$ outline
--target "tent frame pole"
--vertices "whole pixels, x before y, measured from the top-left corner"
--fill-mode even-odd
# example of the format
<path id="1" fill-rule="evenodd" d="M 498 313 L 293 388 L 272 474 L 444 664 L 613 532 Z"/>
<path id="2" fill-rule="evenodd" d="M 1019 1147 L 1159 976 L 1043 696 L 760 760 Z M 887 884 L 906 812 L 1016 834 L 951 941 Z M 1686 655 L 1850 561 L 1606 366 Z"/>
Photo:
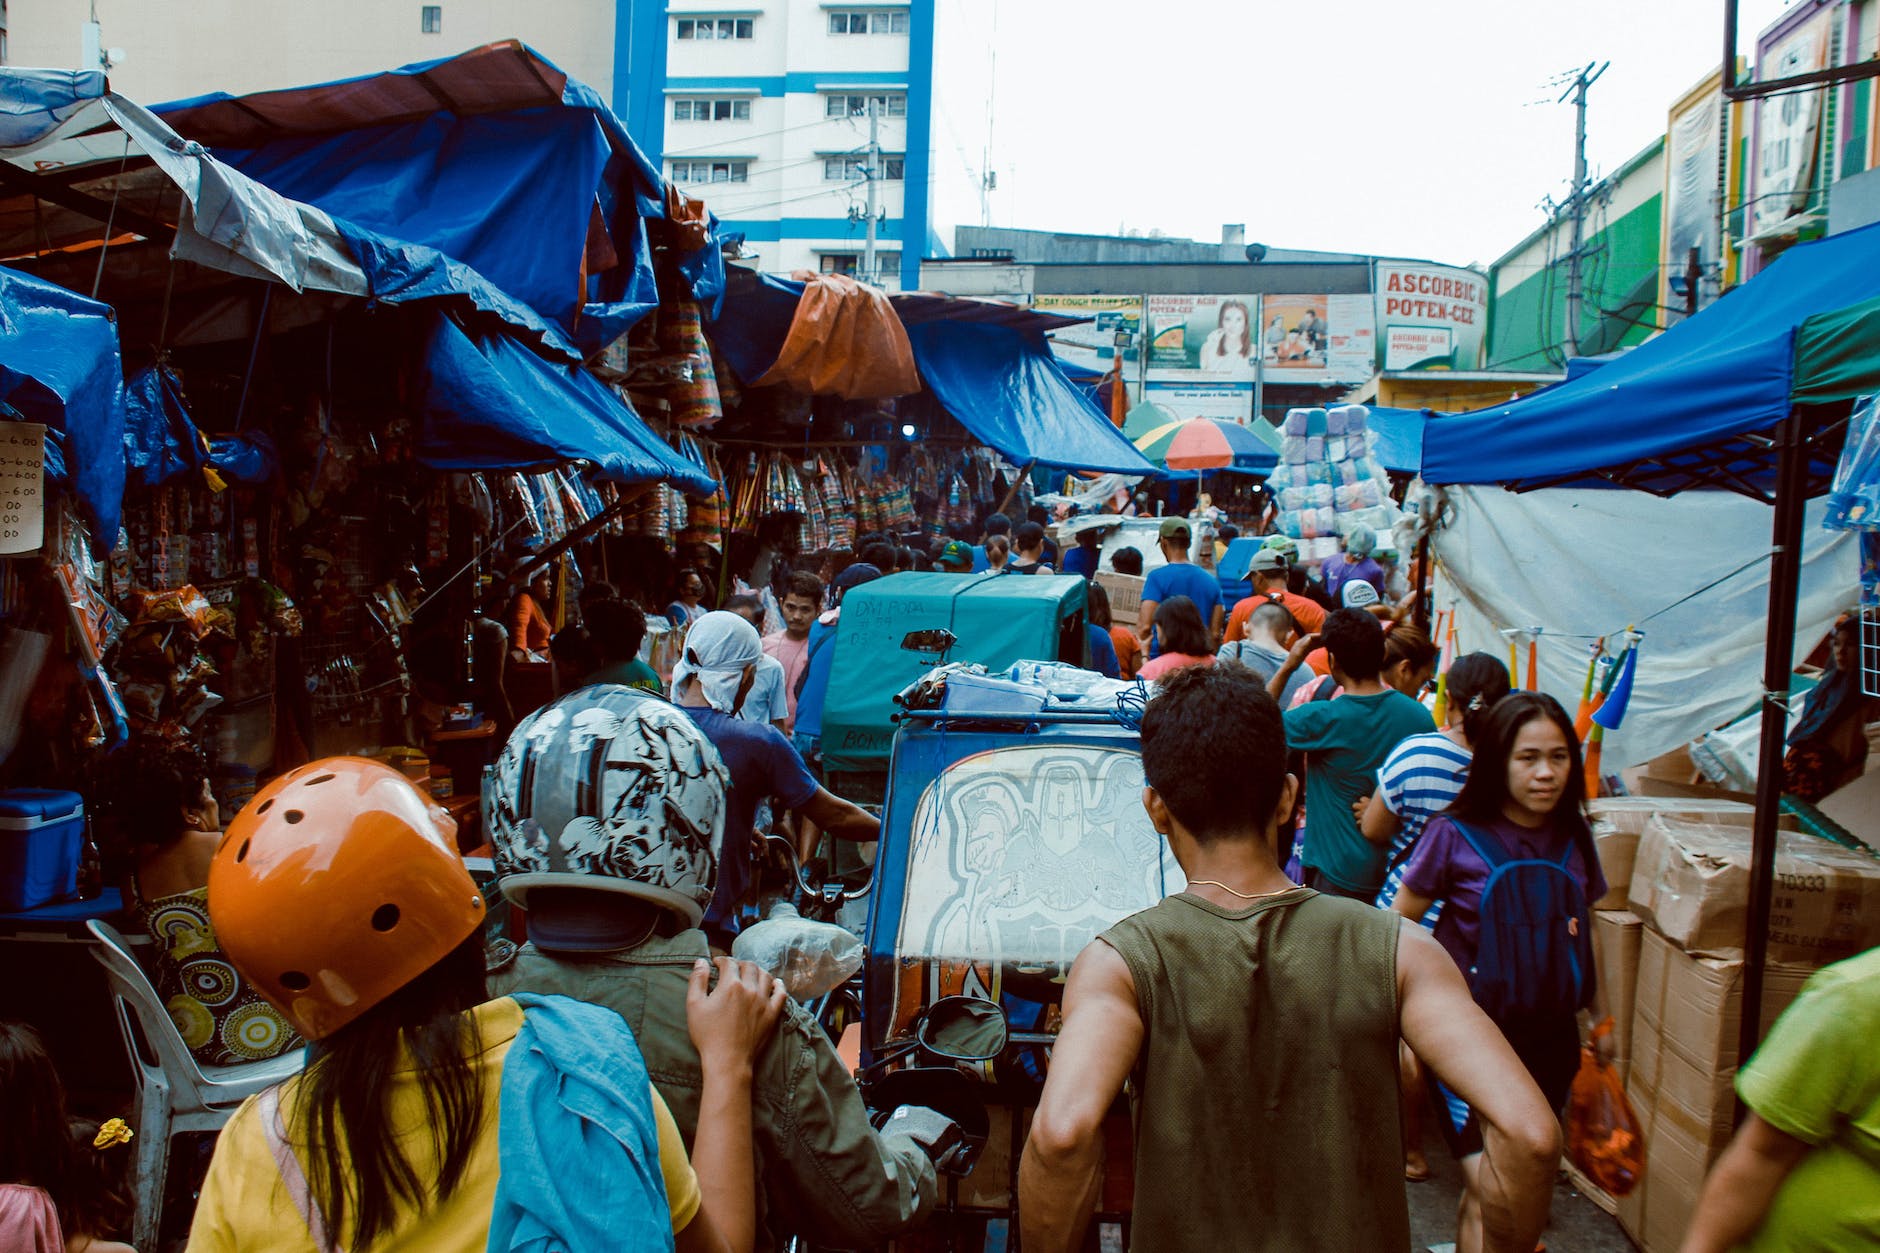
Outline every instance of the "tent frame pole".
<path id="1" fill-rule="evenodd" d="M 1773 503 L 1771 575 L 1760 738 L 1738 1048 L 1738 1066 L 1749 1060 L 1760 1040 L 1764 982 L 1782 795 L 1785 781 L 1784 755 L 1788 721 L 1787 705 L 1793 666 L 1808 451 L 1801 415 L 1793 409 L 1780 427 L 1776 488 Z M 1744 1111 L 1739 1101 L 1739 1120 Z"/>

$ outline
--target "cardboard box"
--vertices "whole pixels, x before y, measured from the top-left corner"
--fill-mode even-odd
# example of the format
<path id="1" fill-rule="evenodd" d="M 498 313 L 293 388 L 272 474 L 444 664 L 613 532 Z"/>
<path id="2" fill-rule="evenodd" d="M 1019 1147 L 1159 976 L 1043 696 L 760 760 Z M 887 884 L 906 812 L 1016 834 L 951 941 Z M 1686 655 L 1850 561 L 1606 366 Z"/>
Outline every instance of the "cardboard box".
<path id="1" fill-rule="evenodd" d="M 1716 821 L 1694 821 L 1662 812 L 1651 817 L 1640 840 L 1630 890 L 1631 910 L 1688 953 L 1734 958 L 1742 956 L 1747 915 L 1752 840 L 1750 828 Z M 1773 960 L 1819 967 L 1880 944 L 1880 860 L 1802 832 L 1778 831 L 1776 886 L 1769 926 L 1769 957 Z"/>
<path id="2" fill-rule="evenodd" d="M 1880 768 L 1875 768 L 1821 800 L 1817 807 L 1824 815 L 1870 847 L 1880 849 Z"/>
<path id="3" fill-rule="evenodd" d="M 1625 910 L 1598 910 L 1592 915 L 1599 966 L 1598 975 L 1608 1011 L 1614 1019 L 1614 1065 L 1623 1081 L 1629 1073 L 1636 991 L 1643 925 L 1638 917 Z"/>
<path id="4" fill-rule="evenodd" d="M 1753 822 L 1754 805 L 1722 797 L 1627 796 L 1594 799 L 1587 804 L 1597 852 L 1610 889 L 1605 897 L 1593 904 L 1594 909 L 1627 910 L 1639 838 L 1653 814 L 1664 812 L 1688 818 L 1693 821 L 1715 821 L 1748 828 Z M 1785 829 L 1801 829 L 1791 814 L 1782 816 Z"/>
<path id="5" fill-rule="evenodd" d="M 1648 926 L 1641 928 L 1627 1095 L 1646 1138 L 1646 1171 L 1636 1190 L 1616 1202 L 1616 1215 L 1627 1232 L 1648 1253 L 1676 1253 L 1687 1230 L 1707 1172 L 1732 1135 L 1738 1030 L 1741 1014 L 1742 961 L 1690 956 Z M 1766 969 L 1760 1018 L 1764 1032 L 1794 999 L 1813 968 L 1772 962 Z"/>
<path id="6" fill-rule="evenodd" d="M 1113 572 L 1100 572 L 1095 577 L 1096 582 L 1104 588 L 1109 598 L 1113 624 L 1121 626 L 1136 627 L 1140 612 L 1141 592 L 1146 578 L 1120 574 Z"/>

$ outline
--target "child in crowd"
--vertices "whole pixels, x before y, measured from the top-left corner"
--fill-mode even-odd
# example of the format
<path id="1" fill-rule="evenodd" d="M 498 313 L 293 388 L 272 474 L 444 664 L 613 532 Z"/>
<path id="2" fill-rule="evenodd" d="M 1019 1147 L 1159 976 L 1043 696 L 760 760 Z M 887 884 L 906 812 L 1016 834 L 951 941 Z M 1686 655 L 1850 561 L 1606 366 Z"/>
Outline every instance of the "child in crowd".
<path id="1" fill-rule="evenodd" d="M 130 1205 L 122 1181 L 122 1161 L 98 1159 L 105 1155 L 124 1155 L 129 1133 L 120 1120 L 110 1120 L 102 1134 L 96 1124 L 68 1118 L 62 1082 L 39 1033 L 26 1024 L 0 1021 L 0 1249 L 25 1253 L 132 1253 L 129 1246 L 108 1238 L 128 1226 Z"/>

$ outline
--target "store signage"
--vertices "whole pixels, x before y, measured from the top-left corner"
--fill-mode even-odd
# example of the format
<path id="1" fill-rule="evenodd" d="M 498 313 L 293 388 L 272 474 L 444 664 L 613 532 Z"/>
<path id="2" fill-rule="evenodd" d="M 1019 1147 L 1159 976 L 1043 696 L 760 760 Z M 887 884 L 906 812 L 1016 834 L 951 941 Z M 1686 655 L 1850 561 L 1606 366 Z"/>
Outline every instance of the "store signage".
<path id="1" fill-rule="evenodd" d="M 44 485 L 44 444 L 46 428 L 39 424 L 20 422 L 0 422 L 0 554 L 19 554 L 37 551 L 42 546 L 45 498 Z"/>
<path id="2" fill-rule="evenodd" d="M 1374 298 L 1382 368 L 1388 371 L 1428 369 L 1470 370 L 1478 367 L 1487 308 L 1487 280 L 1472 270 L 1426 264 L 1377 261 L 1374 267 Z"/>

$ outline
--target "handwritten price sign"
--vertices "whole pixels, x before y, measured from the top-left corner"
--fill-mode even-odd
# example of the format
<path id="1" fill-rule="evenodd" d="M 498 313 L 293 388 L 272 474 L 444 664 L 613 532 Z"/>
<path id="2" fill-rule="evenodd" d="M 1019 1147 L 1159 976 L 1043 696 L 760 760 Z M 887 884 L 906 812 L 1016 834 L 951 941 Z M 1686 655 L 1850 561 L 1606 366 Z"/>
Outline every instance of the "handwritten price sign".
<path id="1" fill-rule="evenodd" d="M 45 498 L 44 469 L 44 425 L 24 422 L 0 422 L 0 554 L 19 554 L 37 551 L 42 545 Z"/>

